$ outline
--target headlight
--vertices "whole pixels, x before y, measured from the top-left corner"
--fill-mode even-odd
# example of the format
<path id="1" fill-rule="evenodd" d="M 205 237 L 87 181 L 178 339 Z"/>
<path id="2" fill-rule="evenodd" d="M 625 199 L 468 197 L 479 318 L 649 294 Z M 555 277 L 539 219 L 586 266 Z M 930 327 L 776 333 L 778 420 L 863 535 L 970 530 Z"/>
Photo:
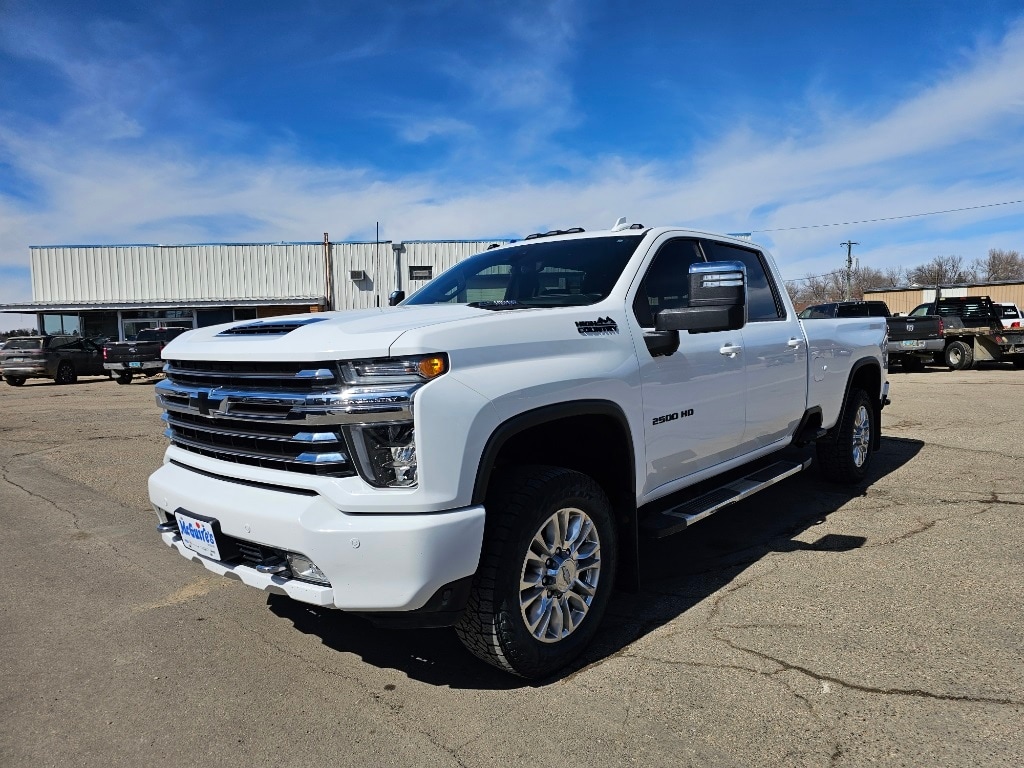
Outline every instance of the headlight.
<path id="1" fill-rule="evenodd" d="M 415 487 L 417 480 L 417 464 L 414 427 L 411 422 L 357 426 L 349 427 L 350 442 L 354 445 L 362 475 L 368 482 L 378 487 Z"/>
<path id="2" fill-rule="evenodd" d="M 350 384 L 394 383 L 421 383 L 434 379 L 448 371 L 448 357 L 443 354 L 430 354 L 398 358 L 381 358 L 366 360 L 349 361 L 341 364 L 342 373 L 346 382 Z"/>

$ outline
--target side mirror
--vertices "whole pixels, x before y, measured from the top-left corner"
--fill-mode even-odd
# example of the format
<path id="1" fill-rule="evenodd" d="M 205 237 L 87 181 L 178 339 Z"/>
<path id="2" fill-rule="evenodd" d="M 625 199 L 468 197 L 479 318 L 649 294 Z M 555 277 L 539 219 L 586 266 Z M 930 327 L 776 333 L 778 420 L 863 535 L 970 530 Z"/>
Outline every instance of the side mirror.
<path id="1" fill-rule="evenodd" d="M 661 310 L 655 317 L 655 330 L 660 331 L 685 331 L 697 333 L 740 329 L 746 324 L 746 278 L 745 265 L 737 261 L 696 263 L 689 268 L 690 292 L 688 307 Z"/>
<path id="2" fill-rule="evenodd" d="M 396 306 L 405 299 L 405 291 L 398 290 L 390 293 L 388 301 L 389 306 Z"/>

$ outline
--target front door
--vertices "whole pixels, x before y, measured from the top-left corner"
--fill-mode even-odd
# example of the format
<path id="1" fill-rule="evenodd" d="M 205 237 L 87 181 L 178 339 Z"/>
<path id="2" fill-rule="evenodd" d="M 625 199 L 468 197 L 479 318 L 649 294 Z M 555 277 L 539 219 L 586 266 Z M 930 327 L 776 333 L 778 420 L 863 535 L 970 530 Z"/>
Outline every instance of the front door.
<path id="1" fill-rule="evenodd" d="M 689 265 L 704 260 L 695 239 L 665 237 L 657 246 L 656 255 L 637 291 L 633 304 L 633 317 L 640 329 L 637 333 L 645 429 L 646 475 L 640 494 L 645 495 L 666 484 L 733 458 L 740 449 L 745 423 L 745 376 L 742 332 L 738 330 L 696 334 L 680 333 L 679 349 L 672 355 L 653 357 L 642 340 L 642 330 L 654 330 L 654 315 L 661 309 L 689 306 Z"/>

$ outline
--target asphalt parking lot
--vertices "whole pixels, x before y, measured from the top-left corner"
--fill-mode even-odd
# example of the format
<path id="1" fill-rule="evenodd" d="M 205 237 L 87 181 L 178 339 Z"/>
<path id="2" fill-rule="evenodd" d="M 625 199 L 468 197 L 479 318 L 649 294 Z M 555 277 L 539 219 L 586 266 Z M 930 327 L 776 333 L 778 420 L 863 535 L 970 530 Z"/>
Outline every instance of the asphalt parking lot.
<path id="1" fill-rule="evenodd" d="M 882 451 L 876 455 L 871 483 L 851 491 L 824 484 L 811 469 L 668 540 L 645 546 L 645 587 L 639 594 L 617 594 L 599 639 L 578 668 L 554 680 L 532 685 L 501 675 L 471 658 L 449 630 L 381 631 L 358 619 L 269 596 L 213 575 L 161 545 L 146 495 L 146 477 L 159 464 L 165 443 L 150 380 L 123 386 L 95 377 L 66 387 L 35 380 L 18 389 L 0 384 L 0 546 L 5 566 L 0 601 L 0 766 L 293 765 L 367 766 L 620 765 L 661 766 L 1018 766 L 1024 763 L 1024 371 L 992 367 L 976 371 L 890 374 L 893 404 L 884 414 Z"/>

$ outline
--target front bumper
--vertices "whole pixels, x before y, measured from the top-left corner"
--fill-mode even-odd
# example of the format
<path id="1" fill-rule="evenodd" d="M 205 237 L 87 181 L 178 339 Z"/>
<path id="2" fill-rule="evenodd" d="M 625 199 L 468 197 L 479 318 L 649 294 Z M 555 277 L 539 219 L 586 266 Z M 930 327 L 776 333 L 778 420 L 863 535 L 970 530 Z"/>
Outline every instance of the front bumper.
<path id="1" fill-rule="evenodd" d="M 304 555 L 314 561 L 331 583 L 329 587 L 257 571 L 253 566 L 209 559 L 184 546 L 178 532 L 160 533 L 165 543 L 215 573 L 233 577 L 260 590 L 287 595 L 302 602 L 359 612 L 395 612 L 420 610 L 443 586 L 472 575 L 478 566 L 484 527 L 484 508 L 476 506 L 435 513 L 405 514 L 348 514 L 317 493 L 244 484 L 201 474 L 176 463 L 166 463 L 149 478 L 149 493 L 161 523 L 172 519 L 177 508 L 217 519 L 224 534 L 236 539 Z"/>

